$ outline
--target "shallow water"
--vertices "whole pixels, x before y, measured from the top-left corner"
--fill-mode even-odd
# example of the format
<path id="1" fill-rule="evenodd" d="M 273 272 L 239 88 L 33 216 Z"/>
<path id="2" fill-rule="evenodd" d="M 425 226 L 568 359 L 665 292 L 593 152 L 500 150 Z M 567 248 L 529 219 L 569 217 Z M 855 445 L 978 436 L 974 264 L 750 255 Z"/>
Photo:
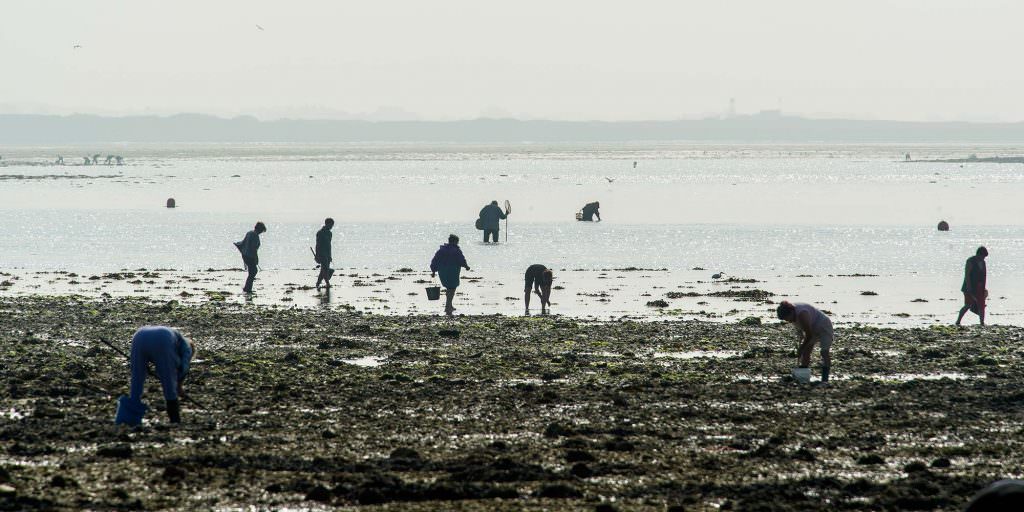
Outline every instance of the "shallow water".
<path id="1" fill-rule="evenodd" d="M 0 261 L 5 269 L 24 271 L 63 269 L 85 274 L 142 268 L 167 268 L 188 272 L 241 266 L 233 243 L 259 218 L 269 225 L 260 250 L 264 298 L 285 305 L 317 305 L 316 296 L 298 293 L 283 301 L 283 284 L 311 284 L 312 260 L 308 248 L 323 216 L 335 216 L 335 266 L 376 280 L 400 268 L 425 269 L 434 250 L 451 233 L 459 234 L 474 276 L 482 277 L 488 291 L 475 291 L 472 281 L 459 288 L 469 299 L 459 311 L 517 313 L 523 296 L 518 284 L 525 266 L 539 262 L 554 268 L 564 291 L 556 291 L 557 312 L 579 316 L 660 316 L 645 304 L 669 291 L 710 288 L 712 273 L 761 281 L 750 286 L 832 309 L 843 321 L 899 324 L 948 322 L 959 304 L 963 261 L 981 243 L 990 249 L 989 267 L 992 323 L 1024 322 L 1024 301 L 1015 295 L 1024 285 L 1024 225 L 1014 223 L 1024 216 L 1024 165 L 902 162 L 906 151 L 919 159 L 1024 154 L 1024 149 L 1010 146 L 713 145 L 624 143 L 587 145 L 419 145 L 415 144 L 263 145 L 127 145 L 114 148 L 4 147 L 0 199 Z M 512 200 L 507 243 L 485 247 L 472 224 L 480 207 L 492 198 Z M 725 315 L 734 309 L 750 314 L 750 304 L 725 307 L 719 300 L 669 300 L 675 318 Z M 126 166 L 46 166 L 53 157 L 99 152 L 125 155 Z M 416 293 L 422 285 L 387 298 L 390 312 L 432 310 Z M 574 223 L 572 214 L 588 201 L 601 200 L 605 223 Z M 382 309 L 380 301 L 338 289 L 360 309 Z M 143 281 L 131 293 L 161 295 Z M 940 218 L 953 224 L 950 233 L 934 231 Z M 610 270 L 631 267 L 653 270 L 616 274 Z M 163 208 L 165 198 L 176 197 L 178 209 Z M 33 290 L 45 294 L 53 289 L 44 283 Z"/>

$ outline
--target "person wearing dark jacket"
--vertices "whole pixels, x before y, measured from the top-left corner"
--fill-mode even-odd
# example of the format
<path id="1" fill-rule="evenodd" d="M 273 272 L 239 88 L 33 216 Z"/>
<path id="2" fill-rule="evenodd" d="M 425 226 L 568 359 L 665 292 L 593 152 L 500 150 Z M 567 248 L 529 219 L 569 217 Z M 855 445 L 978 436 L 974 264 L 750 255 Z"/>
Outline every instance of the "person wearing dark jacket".
<path id="1" fill-rule="evenodd" d="M 493 242 L 497 243 L 500 226 L 500 220 L 507 218 L 509 211 L 503 211 L 496 200 L 488 204 L 480 211 L 479 216 L 481 223 L 481 228 L 484 232 L 484 242 L 487 243 L 490 236 L 493 236 Z"/>
<path id="2" fill-rule="evenodd" d="M 330 281 L 334 271 L 330 266 L 332 259 L 332 230 L 334 223 L 333 218 L 325 218 L 324 225 L 316 234 L 316 241 L 314 255 L 315 260 L 320 266 L 320 271 L 316 283 L 316 287 L 319 291 L 322 282 L 324 282 L 327 289 L 331 287 Z"/>
<path id="3" fill-rule="evenodd" d="M 596 200 L 595 202 L 589 203 L 584 206 L 581 213 L 581 218 L 580 220 L 589 222 L 593 221 L 595 216 L 597 217 L 597 221 L 601 221 L 599 210 L 600 204 Z"/>
<path id="4" fill-rule="evenodd" d="M 249 274 L 242 290 L 246 293 L 252 293 L 253 282 L 258 271 L 258 250 L 260 246 L 260 234 L 266 232 L 266 228 L 265 224 L 261 222 L 257 222 L 252 230 L 247 233 L 242 241 L 233 243 L 241 253 L 244 265 Z"/>
<path id="5" fill-rule="evenodd" d="M 139 425 L 147 409 L 141 400 L 150 363 L 155 367 L 155 373 L 161 384 L 170 423 L 180 423 L 180 403 L 179 398 L 183 393 L 183 383 L 187 376 L 194 351 L 194 345 L 176 329 L 162 326 L 146 326 L 137 330 L 132 338 L 130 357 L 131 378 L 129 395 L 119 397 L 115 424 Z"/>
<path id="6" fill-rule="evenodd" d="M 986 302 L 988 292 L 986 287 L 987 271 L 985 259 L 988 255 L 987 249 L 983 246 L 976 249 L 976 255 L 968 258 L 966 262 L 964 279 L 961 290 L 964 295 L 964 305 L 959 312 L 956 325 L 960 325 L 963 317 L 969 309 L 980 317 L 980 324 L 984 326 Z"/>
<path id="7" fill-rule="evenodd" d="M 448 316 L 452 316 L 455 309 L 452 303 L 455 292 L 460 282 L 460 272 L 462 268 L 470 269 L 462 252 L 458 245 L 459 237 L 451 233 L 447 244 L 442 245 L 435 254 L 430 264 L 431 278 L 440 273 L 440 280 L 446 290 L 446 299 L 445 312 Z"/>

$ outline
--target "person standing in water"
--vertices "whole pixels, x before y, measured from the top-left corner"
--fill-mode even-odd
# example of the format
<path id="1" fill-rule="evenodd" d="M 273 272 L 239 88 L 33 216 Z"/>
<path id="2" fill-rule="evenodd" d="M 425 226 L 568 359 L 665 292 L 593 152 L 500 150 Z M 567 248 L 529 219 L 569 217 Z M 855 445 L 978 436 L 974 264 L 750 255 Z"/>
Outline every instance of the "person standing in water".
<path id="1" fill-rule="evenodd" d="M 959 312 L 955 325 L 959 326 L 967 311 L 970 310 L 979 316 L 981 325 L 985 325 L 985 311 L 988 292 L 986 288 L 987 274 L 985 259 L 988 255 L 987 249 L 983 245 L 976 250 L 976 254 L 966 260 L 964 279 L 961 290 L 964 295 L 964 305 Z"/>
<path id="2" fill-rule="evenodd" d="M 490 236 L 493 236 L 493 242 L 497 244 L 500 227 L 500 220 L 506 219 L 509 212 L 507 210 L 503 211 L 495 200 L 483 208 L 479 213 L 479 217 L 484 234 L 484 242 L 487 243 Z"/>
<path id="3" fill-rule="evenodd" d="M 324 225 L 316 234 L 316 241 L 314 255 L 315 260 L 320 266 L 320 271 L 316 283 L 316 288 L 319 290 L 321 286 L 321 281 L 325 283 L 326 289 L 331 287 L 330 281 L 334 271 L 330 267 L 332 260 L 332 230 L 334 223 L 333 218 L 325 218 Z"/>
<path id="4" fill-rule="evenodd" d="M 533 288 L 532 293 L 536 293 L 541 301 L 541 314 L 546 314 L 550 305 L 550 297 L 553 280 L 553 275 L 552 271 L 541 264 L 533 264 L 527 268 L 525 275 L 525 294 L 524 298 L 525 306 L 525 315 L 530 316 L 531 287 Z"/>
<path id="5" fill-rule="evenodd" d="M 447 244 L 442 245 L 435 254 L 430 264 L 431 278 L 440 273 L 441 284 L 445 287 L 446 299 L 445 312 L 447 316 L 452 316 L 455 309 L 452 303 L 455 293 L 460 281 L 460 272 L 462 268 L 470 270 L 465 258 L 459 246 L 459 237 L 451 233 Z"/>
<path id="6" fill-rule="evenodd" d="M 589 222 L 594 221 L 594 217 L 597 216 L 597 221 L 602 221 L 599 213 L 600 203 L 596 201 L 595 202 L 589 203 L 584 206 L 581 213 L 581 218 L 580 220 Z"/>
<path id="7" fill-rule="evenodd" d="M 192 342 L 175 329 L 162 326 L 146 326 L 137 330 L 132 338 L 130 356 L 131 377 L 129 394 L 119 398 L 115 424 L 139 425 L 147 409 L 141 400 L 150 362 L 155 366 L 155 373 L 161 384 L 166 404 L 168 416 L 171 423 L 180 423 L 180 404 L 179 397 L 184 393 L 183 386 L 195 350 Z"/>
<path id="8" fill-rule="evenodd" d="M 777 317 L 781 320 L 792 323 L 798 328 L 802 336 L 802 340 L 798 350 L 799 368 L 809 368 L 812 348 L 819 343 L 822 361 L 821 376 L 821 383 L 827 383 L 829 379 L 831 362 L 830 357 L 830 348 L 834 338 L 834 334 L 832 322 L 823 312 L 808 304 L 802 303 L 794 304 L 784 300 L 777 308 Z"/>
<path id="9" fill-rule="evenodd" d="M 265 224 L 261 222 L 257 222 L 252 230 L 247 233 L 242 241 L 234 243 L 241 253 L 244 265 L 248 272 L 248 276 L 243 287 L 243 292 L 248 293 L 252 293 L 252 289 L 253 283 L 258 272 L 258 250 L 260 246 L 260 234 L 266 232 L 266 228 Z"/>

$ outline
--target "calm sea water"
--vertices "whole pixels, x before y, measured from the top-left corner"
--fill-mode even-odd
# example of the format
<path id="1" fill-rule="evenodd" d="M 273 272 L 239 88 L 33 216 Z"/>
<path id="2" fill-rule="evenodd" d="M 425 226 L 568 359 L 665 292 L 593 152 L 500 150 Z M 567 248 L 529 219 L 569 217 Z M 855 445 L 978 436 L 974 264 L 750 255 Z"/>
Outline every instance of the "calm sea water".
<path id="1" fill-rule="evenodd" d="M 737 276 L 796 280 L 798 275 L 879 274 L 875 289 L 958 293 L 964 259 L 980 244 L 989 247 L 990 289 L 998 290 L 1006 310 L 1024 310 L 1015 294 L 1024 284 L 1024 164 L 903 162 L 905 152 L 917 159 L 1024 154 L 1024 149 L 1010 146 L 905 146 L 625 144 L 597 145 L 235 145 L 79 147 L 0 147 L 0 267 L 7 269 L 101 271 L 146 267 L 188 270 L 239 266 L 233 243 L 259 219 L 269 225 L 260 259 L 263 270 L 309 268 L 313 235 L 326 215 L 336 218 L 335 252 L 338 266 L 389 271 L 404 267 L 422 269 L 449 233 L 459 234 L 473 270 L 511 276 L 535 261 L 564 269 L 659 268 L 681 271 L 698 267 Z M 512 201 L 507 245 L 483 246 L 472 224 L 480 208 L 492 199 Z M 61 153 L 70 164 L 91 153 L 124 155 L 126 166 L 41 166 Z M 584 203 L 601 200 L 603 223 L 576 223 L 572 216 Z M 944 218 L 953 226 L 949 233 L 936 232 L 935 224 Z M 177 209 L 163 207 L 168 197 L 176 198 Z"/>

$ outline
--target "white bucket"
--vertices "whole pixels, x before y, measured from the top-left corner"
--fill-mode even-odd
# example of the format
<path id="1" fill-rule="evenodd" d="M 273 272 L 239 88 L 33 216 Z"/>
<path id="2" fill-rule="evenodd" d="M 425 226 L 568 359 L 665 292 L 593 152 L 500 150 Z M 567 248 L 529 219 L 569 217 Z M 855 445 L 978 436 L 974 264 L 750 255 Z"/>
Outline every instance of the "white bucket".
<path id="1" fill-rule="evenodd" d="M 803 368 L 797 367 L 792 369 L 792 375 L 794 379 L 798 382 L 803 383 L 809 383 L 811 375 L 810 368 Z"/>

